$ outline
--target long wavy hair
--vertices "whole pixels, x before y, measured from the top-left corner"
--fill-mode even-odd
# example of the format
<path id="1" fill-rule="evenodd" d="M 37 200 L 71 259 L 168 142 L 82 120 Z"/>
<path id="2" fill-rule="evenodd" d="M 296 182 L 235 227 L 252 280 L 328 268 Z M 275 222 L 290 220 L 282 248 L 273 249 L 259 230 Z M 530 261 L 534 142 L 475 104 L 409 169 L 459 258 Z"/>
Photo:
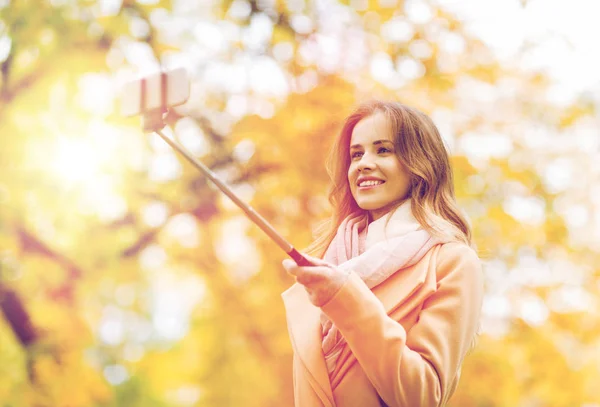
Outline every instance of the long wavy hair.
<path id="1" fill-rule="evenodd" d="M 322 257 L 335 235 L 339 226 L 345 218 L 352 214 L 368 216 L 368 212 L 360 208 L 352 195 L 348 179 L 348 171 L 351 161 L 349 149 L 352 133 L 357 123 L 367 117 L 381 113 L 387 118 L 393 137 L 396 155 L 411 175 L 409 194 L 397 202 L 388 213 L 392 211 L 410 198 L 412 213 L 421 226 L 433 235 L 446 237 L 472 246 L 471 228 L 457 207 L 454 191 L 452 171 L 448 152 L 437 128 L 433 122 L 427 115 L 416 109 L 396 102 L 380 101 L 371 101 L 359 105 L 353 113 L 348 116 L 329 153 L 326 166 L 331 182 L 328 199 L 333 209 L 331 217 L 318 228 L 317 237 L 306 250 L 310 254 Z"/>

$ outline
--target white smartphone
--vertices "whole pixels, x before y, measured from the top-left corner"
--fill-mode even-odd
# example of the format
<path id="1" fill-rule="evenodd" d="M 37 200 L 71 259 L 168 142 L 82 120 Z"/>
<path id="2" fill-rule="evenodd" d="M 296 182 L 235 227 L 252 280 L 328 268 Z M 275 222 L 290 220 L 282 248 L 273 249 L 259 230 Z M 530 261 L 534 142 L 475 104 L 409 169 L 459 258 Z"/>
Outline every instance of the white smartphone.
<path id="1" fill-rule="evenodd" d="M 140 114 L 144 112 L 160 108 L 164 102 L 166 108 L 183 104 L 188 100 L 190 93 L 190 82 L 185 68 L 177 68 L 166 72 L 158 72 L 129 82 L 124 85 L 121 94 L 121 114 L 124 116 L 132 116 Z M 165 94 L 163 97 L 163 88 Z"/>

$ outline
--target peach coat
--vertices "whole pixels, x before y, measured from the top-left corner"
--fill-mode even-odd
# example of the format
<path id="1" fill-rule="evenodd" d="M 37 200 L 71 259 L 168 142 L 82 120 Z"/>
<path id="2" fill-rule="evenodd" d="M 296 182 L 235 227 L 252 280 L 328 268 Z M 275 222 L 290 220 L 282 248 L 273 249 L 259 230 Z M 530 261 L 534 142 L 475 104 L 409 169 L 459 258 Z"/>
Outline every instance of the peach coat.
<path id="1" fill-rule="evenodd" d="M 296 283 L 282 294 L 286 310 L 289 333 L 293 349 L 293 386 L 296 407 L 361 407 L 382 406 L 425 407 L 445 405 L 457 386 L 464 357 L 473 345 L 478 330 L 483 293 L 483 278 L 479 258 L 472 249 L 462 243 L 452 242 L 435 246 L 427 252 L 419 262 L 394 274 L 371 291 L 356 273 L 351 272 L 349 279 L 333 298 L 320 308 L 312 305 L 303 286 Z M 330 383 L 321 345 L 322 337 L 319 317 L 321 310 L 331 319 L 347 342 L 338 361 L 335 383 Z"/>

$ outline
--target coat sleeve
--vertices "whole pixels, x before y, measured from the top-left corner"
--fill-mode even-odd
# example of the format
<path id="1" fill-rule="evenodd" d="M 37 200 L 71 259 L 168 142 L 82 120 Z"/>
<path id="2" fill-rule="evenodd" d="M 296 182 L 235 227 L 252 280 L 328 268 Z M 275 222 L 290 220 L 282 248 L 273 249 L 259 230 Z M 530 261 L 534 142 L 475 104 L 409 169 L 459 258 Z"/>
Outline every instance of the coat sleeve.
<path id="1" fill-rule="evenodd" d="M 388 316 L 382 304 L 361 279 L 353 272 L 345 284 L 322 309 L 337 327 L 372 384 L 385 403 L 390 406 L 422 406 L 429 407 L 445 405 L 455 388 L 463 359 L 469 350 L 478 330 L 483 294 L 483 278 L 479 259 L 473 250 L 465 245 L 457 243 L 446 243 L 440 249 L 436 262 L 437 290 L 425 300 L 416 324 L 407 332 L 401 324 Z"/>

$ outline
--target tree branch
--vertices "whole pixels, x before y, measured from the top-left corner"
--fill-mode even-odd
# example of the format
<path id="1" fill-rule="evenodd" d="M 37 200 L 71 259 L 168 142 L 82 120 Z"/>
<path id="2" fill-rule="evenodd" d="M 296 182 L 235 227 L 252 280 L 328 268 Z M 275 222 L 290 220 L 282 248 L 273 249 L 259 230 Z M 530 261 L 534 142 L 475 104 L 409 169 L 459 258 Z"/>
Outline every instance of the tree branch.
<path id="1" fill-rule="evenodd" d="M 143 233 L 137 241 L 122 251 L 121 257 L 128 258 L 133 257 L 144 249 L 153 242 L 156 236 L 161 228 L 155 228 Z"/>
<path id="2" fill-rule="evenodd" d="M 16 234 L 21 246 L 21 250 L 26 253 L 37 254 L 53 261 L 67 271 L 67 277 L 62 285 L 50 292 L 50 297 L 57 300 L 61 299 L 66 301 L 71 304 L 73 300 L 73 282 L 78 279 L 83 275 L 82 269 L 72 261 L 66 257 L 51 248 L 40 239 L 27 230 L 21 225 L 16 225 Z"/>
<path id="3" fill-rule="evenodd" d="M 27 348 L 38 339 L 38 333 L 31 321 L 30 317 L 17 293 L 0 282 L 0 308 L 6 320 L 10 326 L 18 340 L 24 348 Z"/>

